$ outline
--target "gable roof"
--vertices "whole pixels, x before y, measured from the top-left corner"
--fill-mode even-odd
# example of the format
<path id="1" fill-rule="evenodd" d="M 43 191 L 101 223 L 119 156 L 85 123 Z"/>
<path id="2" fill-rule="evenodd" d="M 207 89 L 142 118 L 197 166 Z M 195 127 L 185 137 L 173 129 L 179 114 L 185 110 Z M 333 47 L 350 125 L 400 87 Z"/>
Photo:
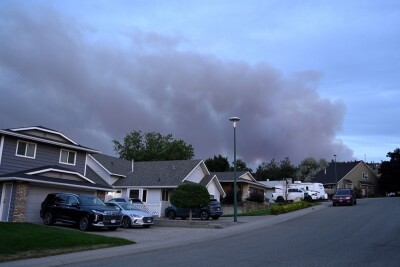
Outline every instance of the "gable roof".
<path id="1" fill-rule="evenodd" d="M 360 161 L 355 161 L 353 162 L 337 162 L 336 165 L 336 177 L 335 174 L 335 163 L 331 162 L 327 168 L 320 171 L 312 178 L 312 182 L 320 183 L 325 184 L 334 184 L 338 182 L 344 177 L 359 164 L 362 162 Z"/>
<path id="2" fill-rule="evenodd" d="M 50 144 L 68 148 L 78 150 L 84 151 L 92 153 L 99 153 L 99 151 L 83 146 L 79 145 L 79 144 L 60 132 L 47 128 L 40 126 L 32 126 L 34 127 L 29 127 L 8 129 L 4 129 L 0 130 L 0 134 L 12 136 L 19 138 L 23 138 L 28 140 Z"/>
<path id="3" fill-rule="evenodd" d="M 105 191 L 109 191 L 112 187 L 106 184 L 99 184 L 94 181 L 87 178 L 83 179 L 81 174 L 72 171 L 58 166 L 44 166 L 44 167 L 32 169 L 1 175 L 0 176 L 0 181 L 24 181 L 28 182 L 60 186 L 69 187 L 89 189 Z M 76 180 L 57 178 L 45 176 L 39 174 L 47 172 L 52 171 L 56 172 L 67 173 L 71 175 L 75 175 L 82 180 Z"/>
<path id="4" fill-rule="evenodd" d="M 241 172 L 236 172 L 236 182 L 239 182 L 251 184 L 259 186 L 266 188 L 270 188 L 269 187 L 263 184 L 258 182 L 251 174 L 250 172 L 246 171 L 239 171 Z M 215 175 L 221 184 L 222 183 L 233 183 L 234 181 L 234 172 L 212 172 L 211 175 Z M 245 179 L 242 177 L 247 174 L 251 179 L 252 180 Z"/>
<path id="5" fill-rule="evenodd" d="M 175 160 L 171 161 L 158 161 L 138 162 L 134 162 L 134 169 L 126 175 L 126 178 L 121 178 L 112 185 L 115 187 L 128 187 L 132 186 L 159 187 L 171 188 L 180 185 L 191 172 L 202 163 L 202 160 Z"/>
<path id="6" fill-rule="evenodd" d="M 234 180 L 234 172 L 212 172 L 210 173 L 217 176 L 219 181 L 222 182 L 233 182 Z M 247 173 L 246 171 L 239 171 L 241 172 L 236 172 L 236 177 L 237 181 L 240 179 L 242 180 L 249 181 L 239 177 Z"/>
<path id="7" fill-rule="evenodd" d="M 135 166 L 135 162 L 131 161 L 102 154 L 94 154 L 92 155 L 88 155 L 92 158 L 111 175 L 126 177 L 126 175 L 133 170 Z"/>

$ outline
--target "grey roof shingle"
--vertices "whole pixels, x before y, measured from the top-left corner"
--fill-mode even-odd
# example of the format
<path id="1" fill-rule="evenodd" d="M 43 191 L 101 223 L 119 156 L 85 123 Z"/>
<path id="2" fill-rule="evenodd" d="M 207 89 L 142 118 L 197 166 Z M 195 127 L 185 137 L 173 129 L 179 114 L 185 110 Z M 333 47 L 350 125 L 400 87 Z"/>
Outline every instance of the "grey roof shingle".
<path id="1" fill-rule="evenodd" d="M 312 182 L 316 183 L 329 184 L 334 184 L 339 181 L 345 176 L 361 162 L 362 161 L 356 161 L 352 162 L 337 162 L 336 165 L 336 177 L 335 174 L 335 163 L 331 162 L 327 168 L 322 170 L 316 174 L 314 178 L 313 177 Z"/>
<path id="2" fill-rule="evenodd" d="M 219 181 L 222 182 L 232 182 L 234 179 L 234 172 L 211 172 L 212 175 L 216 175 Z M 236 178 L 239 179 L 239 177 L 248 172 L 244 171 L 239 171 L 241 172 L 236 172 Z M 243 178 L 242 180 L 244 180 Z M 248 181 L 247 179 L 246 181 Z"/>
<path id="3" fill-rule="evenodd" d="M 182 183 L 185 178 L 201 163 L 201 160 L 176 160 L 172 161 L 159 161 L 137 162 L 134 163 L 134 170 L 126 174 L 126 178 L 121 178 L 113 184 L 113 186 L 120 187 L 132 186 L 153 187 L 175 187 Z"/>
<path id="4" fill-rule="evenodd" d="M 119 175 L 126 176 L 130 171 L 131 173 L 132 169 L 136 163 L 131 161 L 106 155 L 102 154 L 93 154 L 95 155 L 90 155 L 97 161 L 111 173 L 115 175 Z"/>

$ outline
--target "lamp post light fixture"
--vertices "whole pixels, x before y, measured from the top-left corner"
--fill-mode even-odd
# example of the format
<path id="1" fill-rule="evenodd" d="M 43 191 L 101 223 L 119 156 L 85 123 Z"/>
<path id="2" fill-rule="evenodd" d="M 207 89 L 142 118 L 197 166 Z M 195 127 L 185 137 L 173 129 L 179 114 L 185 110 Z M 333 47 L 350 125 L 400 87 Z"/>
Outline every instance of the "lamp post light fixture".
<path id="1" fill-rule="evenodd" d="M 335 170 L 335 182 L 336 190 L 335 190 L 337 193 L 338 187 L 337 176 L 337 172 L 336 163 L 337 163 L 336 159 L 337 155 L 335 154 L 336 155 L 332 155 L 334 156 L 335 164 L 334 166 Z"/>
<path id="2" fill-rule="evenodd" d="M 231 117 L 229 120 L 233 123 L 234 133 L 234 222 L 237 222 L 237 188 L 236 179 L 237 181 L 236 174 L 236 164 L 237 166 L 236 159 L 236 130 L 237 122 L 241 119 L 237 117 Z"/>

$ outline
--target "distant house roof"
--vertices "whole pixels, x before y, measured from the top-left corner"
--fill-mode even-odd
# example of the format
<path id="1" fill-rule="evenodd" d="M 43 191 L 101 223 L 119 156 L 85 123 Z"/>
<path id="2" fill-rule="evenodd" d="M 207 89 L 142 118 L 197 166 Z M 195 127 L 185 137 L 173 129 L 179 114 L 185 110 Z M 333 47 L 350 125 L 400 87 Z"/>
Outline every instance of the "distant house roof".
<path id="1" fill-rule="evenodd" d="M 283 187 L 281 186 L 285 183 L 284 182 L 283 180 L 269 180 L 267 181 L 257 181 L 262 184 L 263 184 L 269 188 L 275 188 L 277 186 Z"/>
<path id="2" fill-rule="evenodd" d="M 234 172 L 211 172 L 211 174 L 213 174 L 217 176 L 219 181 L 222 182 L 233 182 L 234 180 Z M 242 172 L 236 172 L 236 178 L 238 180 L 236 181 L 241 180 L 250 181 L 242 178 L 240 178 L 240 177 L 248 172 L 244 171 L 240 171 Z"/>
<path id="3" fill-rule="evenodd" d="M 334 162 L 330 164 L 327 168 L 322 170 L 318 172 L 312 180 L 312 182 L 326 184 L 334 184 L 341 180 L 344 177 L 359 164 L 360 164 L 361 161 L 355 161 L 353 162 L 337 162 L 336 164 Z M 335 165 L 336 165 L 336 173 L 335 170 Z"/>
<path id="4" fill-rule="evenodd" d="M 157 187 L 175 187 L 183 183 L 185 178 L 203 161 L 199 160 L 174 160 L 172 161 L 158 161 L 138 162 L 134 162 L 134 166 L 133 170 L 126 174 L 126 178 L 121 178 L 112 185 L 118 187 L 136 186 Z"/>
<path id="5" fill-rule="evenodd" d="M 256 180 L 254 178 L 249 171 L 242 171 L 240 172 L 236 172 L 236 182 L 239 183 L 246 183 L 255 185 L 263 187 L 268 187 L 263 184 L 260 183 Z M 234 172 L 211 172 L 211 175 L 215 175 L 218 179 L 220 183 L 233 183 L 234 181 Z M 251 180 L 243 178 L 244 174 L 245 176 L 247 174 L 251 179 Z"/>
<path id="6" fill-rule="evenodd" d="M 40 126 L 33 126 L 31 127 L 18 128 L 8 129 L 4 129 L 0 130 L 0 134 L 2 134 L 39 142 L 46 143 L 59 146 L 77 150 L 80 150 L 92 153 L 99 153 L 99 151 L 80 145 L 60 132 L 47 128 Z"/>
<path id="7" fill-rule="evenodd" d="M 63 186 L 97 190 L 101 190 L 106 191 L 112 189 L 112 187 L 108 185 L 103 183 L 101 184 L 91 179 L 84 177 L 80 174 L 72 171 L 68 169 L 57 166 L 45 166 L 40 168 L 31 169 L 23 171 L 6 174 L 0 176 L 0 181 L 23 181 L 43 184 Z M 57 178 L 46 176 L 42 174 L 48 171 L 51 171 L 64 173 L 68 173 L 77 177 L 81 178 L 81 180 L 76 180 Z"/>

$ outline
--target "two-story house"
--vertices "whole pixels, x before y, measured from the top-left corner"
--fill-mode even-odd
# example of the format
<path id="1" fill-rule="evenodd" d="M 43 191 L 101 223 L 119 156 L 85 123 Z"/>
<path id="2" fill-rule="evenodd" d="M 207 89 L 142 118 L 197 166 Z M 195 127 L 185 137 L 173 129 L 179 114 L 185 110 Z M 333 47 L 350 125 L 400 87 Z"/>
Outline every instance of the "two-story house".
<path id="1" fill-rule="evenodd" d="M 378 185 L 378 177 L 374 171 L 363 161 L 355 161 L 351 162 L 331 162 L 328 167 L 320 171 L 312 178 L 312 182 L 319 183 L 323 183 L 325 190 L 329 195 L 333 195 L 337 189 L 344 188 L 356 189 L 361 190 L 362 196 L 366 197 L 377 194 L 379 190 Z"/>
<path id="2" fill-rule="evenodd" d="M 113 189 L 104 180 L 86 177 L 86 161 L 88 153 L 94 154 L 99 153 L 97 150 L 82 146 L 60 132 L 39 126 L 33 127 L 0 130 L 0 221 L 19 222 L 27 221 L 32 222 L 42 221 L 39 214 L 41 203 L 49 193 L 69 191 L 73 193 L 96 194 L 104 200 L 106 192 Z"/>

